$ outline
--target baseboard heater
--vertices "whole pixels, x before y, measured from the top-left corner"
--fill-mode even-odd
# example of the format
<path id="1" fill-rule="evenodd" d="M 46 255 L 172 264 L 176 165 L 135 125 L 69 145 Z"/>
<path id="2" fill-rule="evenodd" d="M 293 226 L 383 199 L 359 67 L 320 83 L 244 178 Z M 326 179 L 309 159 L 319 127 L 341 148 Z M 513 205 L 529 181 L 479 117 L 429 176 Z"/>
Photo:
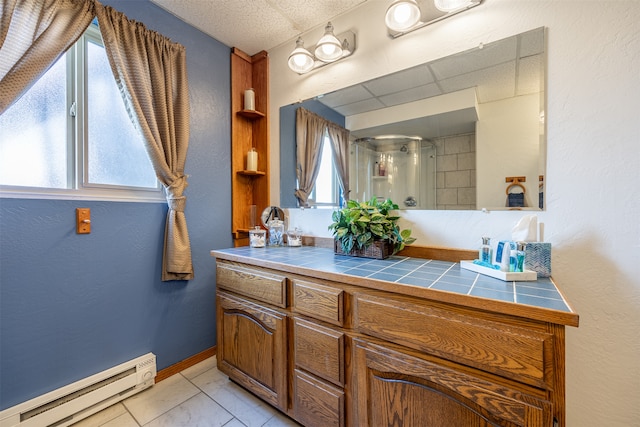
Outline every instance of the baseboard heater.
<path id="1" fill-rule="evenodd" d="M 0 427 L 42 427 L 46 426 L 65 427 L 97 412 L 153 385 L 156 374 L 156 357 L 152 352 L 142 356 L 32 399 L 0 412 Z"/>

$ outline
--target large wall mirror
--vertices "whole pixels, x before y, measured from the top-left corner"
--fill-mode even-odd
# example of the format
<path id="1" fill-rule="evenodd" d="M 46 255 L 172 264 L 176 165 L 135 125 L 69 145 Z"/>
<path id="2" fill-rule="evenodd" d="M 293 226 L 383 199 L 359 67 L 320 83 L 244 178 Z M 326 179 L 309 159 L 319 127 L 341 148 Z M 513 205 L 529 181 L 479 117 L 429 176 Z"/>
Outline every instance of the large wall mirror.
<path id="1" fill-rule="evenodd" d="M 281 206 L 296 207 L 298 203 L 293 195 L 295 187 L 295 109 L 302 106 L 351 130 L 350 162 L 350 198 L 364 200 L 374 197 L 391 198 L 403 209 L 444 210 L 509 209 L 544 210 L 544 190 L 546 183 L 546 143 L 544 117 L 545 99 L 545 29 L 539 28 L 359 84 L 315 97 L 304 102 L 280 107 L 281 159 Z"/>

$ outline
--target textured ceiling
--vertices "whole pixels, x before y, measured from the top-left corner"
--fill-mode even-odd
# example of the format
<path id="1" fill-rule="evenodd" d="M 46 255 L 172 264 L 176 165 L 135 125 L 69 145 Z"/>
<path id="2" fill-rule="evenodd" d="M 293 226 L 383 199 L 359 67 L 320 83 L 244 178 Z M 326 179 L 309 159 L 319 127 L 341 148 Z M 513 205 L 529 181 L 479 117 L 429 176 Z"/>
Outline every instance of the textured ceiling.
<path id="1" fill-rule="evenodd" d="M 169 12 L 228 46 L 238 48 L 251 56 L 262 50 L 268 50 L 294 38 L 298 35 L 311 29 L 325 24 L 331 19 L 368 0 L 150 0 Z"/>

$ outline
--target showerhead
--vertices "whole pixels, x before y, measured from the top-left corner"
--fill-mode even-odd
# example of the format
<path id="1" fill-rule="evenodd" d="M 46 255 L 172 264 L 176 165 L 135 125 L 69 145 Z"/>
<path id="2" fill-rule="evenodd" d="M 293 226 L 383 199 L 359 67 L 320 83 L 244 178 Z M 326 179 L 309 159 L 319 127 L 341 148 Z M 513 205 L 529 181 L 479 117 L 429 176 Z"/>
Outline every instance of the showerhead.
<path id="1" fill-rule="evenodd" d="M 402 147 L 400 149 L 401 152 L 407 152 L 408 150 L 406 143 L 405 145 L 402 145 Z"/>

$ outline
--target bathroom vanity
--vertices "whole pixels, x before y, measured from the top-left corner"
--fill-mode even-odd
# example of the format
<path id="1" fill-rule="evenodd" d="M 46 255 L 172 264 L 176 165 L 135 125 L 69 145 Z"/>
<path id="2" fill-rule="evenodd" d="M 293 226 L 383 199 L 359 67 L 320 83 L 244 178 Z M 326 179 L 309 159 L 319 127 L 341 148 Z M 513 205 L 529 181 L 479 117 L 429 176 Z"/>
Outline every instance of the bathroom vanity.
<path id="1" fill-rule="evenodd" d="M 565 326 L 578 326 L 578 315 L 572 310 L 552 280 L 543 279 L 533 282 L 506 282 L 460 268 L 458 263 L 401 256 L 380 260 L 335 256 L 330 248 L 306 247 L 237 248 L 211 251 L 217 266 L 217 367 L 231 379 L 305 426 L 565 426 Z"/>

